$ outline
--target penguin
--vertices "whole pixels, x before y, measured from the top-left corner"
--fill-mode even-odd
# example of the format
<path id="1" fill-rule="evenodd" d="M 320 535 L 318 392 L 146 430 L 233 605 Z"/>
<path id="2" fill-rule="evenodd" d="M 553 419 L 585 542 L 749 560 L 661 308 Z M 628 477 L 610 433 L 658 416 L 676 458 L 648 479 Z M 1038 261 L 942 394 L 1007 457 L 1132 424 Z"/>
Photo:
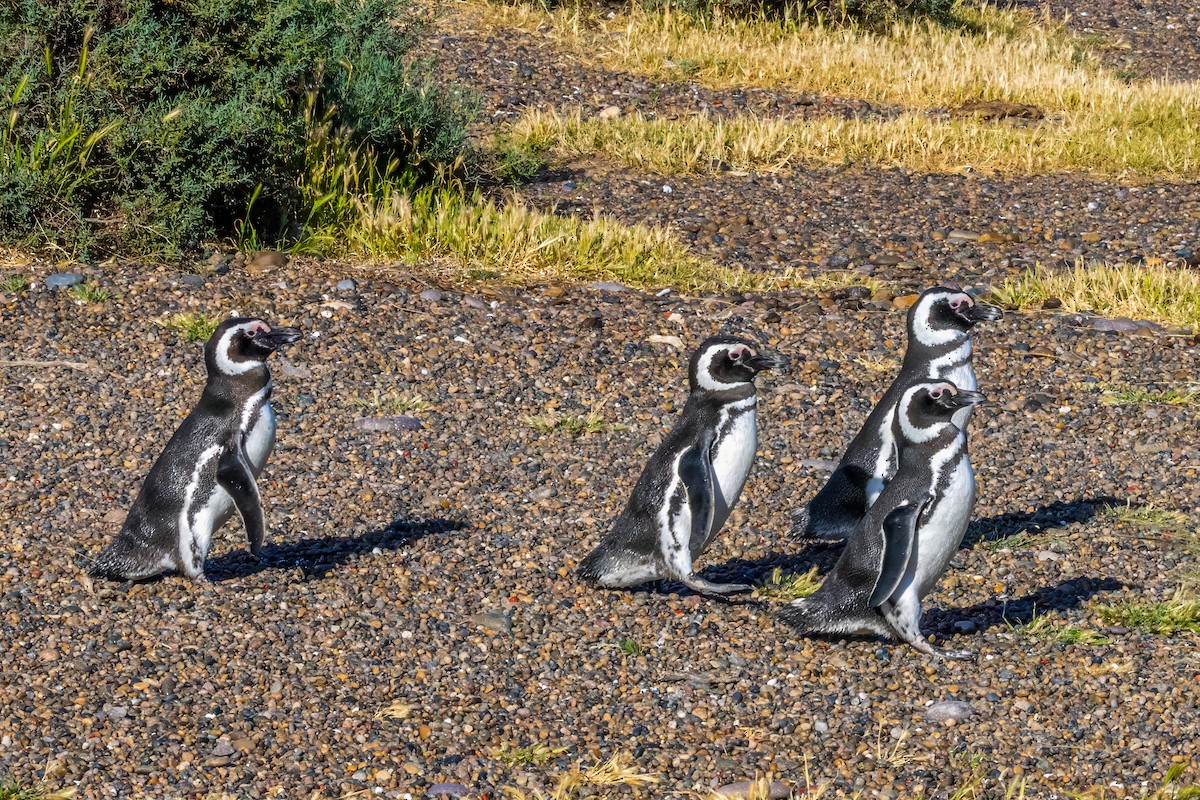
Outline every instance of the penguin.
<path id="1" fill-rule="evenodd" d="M 693 565 L 723 525 L 739 497 L 756 455 L 757 439 L 755 378 L 761 370 L 783 368 L 787 362 L 777 355 L 759 351 L 749 340 L 717 335 L 704 341 L 691 357 L 689 367 L 689 396 L 679 421 L 648 462 L 615 526 L 577 568 L 580 577 L 605 587 L 621 588 L 661 579 L 673 579 L 702 594 L 723 594 L 750 590 L 750 585 L 713 583 L 696 576 Z"/>
<path id="2" fill-rule="evenodd" d="M 920 635 L 921 599 L 933 588 L 961 544 L 975 501 L 975 481 L 968 455 L 966 435 L 952 420 L 984 400 L 980 393 L 957 388 L 952 382 L 919 382 L 902 389 L 892 431 L 900 443 L 898 471 L 870 507 L 826 579 L 814 594 L 792 602 L 778 616 L 804 633 L 845 634 L 864 632 L 897 637 L 924 653 L 943 659 L 972 659 L 972 652 L 936 649 Z"/>
<path id="3" fill-rule="evenodd" d="M 199 582 L 206 582 L 203 567 L 213 533 L 237 510 L 248 534 L 250 552 L 257 556 L 265 537 L 265 522 L 256 481 L 274 445 L 276 422 L 270 402 L 272 383 L 266 360 L 273 351 L 300 338 L 301 332 L 294 328 L 272 326 L 258 318 L 231 318 L 221 323 L 203 348 L 208 378 L 199 402 L 173 435 L 150 471 L 116 538 L 96 559 L 93 576 L 118 580 L 139 580 L 173 569 Z"/>
<path id="4" fill-rule="evenodd" d="M 899 374 L 868 417 L 859 433 L 850 443 L 837 467 L 824 486 L 809 503 L 795 514 L 792 535 L 801 538 L 844 539 L 854 530 L 868 508 L 875 500 L 896 469 L 896 444 L 891 432 L 894 410 L 902 388 L 917 380 L 950 381 L 962 390 L 976 391 L 977 382 L 972 363 L 971 329 L 980 321 L 998 321 L 1003 315 L 1001 309 L 975 301 L 971 296 L 952 287 L 938 286 L 925 290 L 910 309 L 907 320 L 907 348 Z M 968 406 L 957 411 L 954 424 L 964 431 L 972 409 Z"/>

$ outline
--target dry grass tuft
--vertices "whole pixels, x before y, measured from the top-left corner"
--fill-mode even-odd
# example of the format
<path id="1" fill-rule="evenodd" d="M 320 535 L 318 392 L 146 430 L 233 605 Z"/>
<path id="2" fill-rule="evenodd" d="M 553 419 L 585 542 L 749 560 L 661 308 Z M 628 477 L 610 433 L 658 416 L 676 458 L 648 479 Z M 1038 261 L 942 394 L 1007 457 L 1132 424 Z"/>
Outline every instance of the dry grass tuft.
<path id="1" fill-rule="evenodd" d="M 1062 310 L 1069 312 L 1092 312 L 1107 316 L 1149 320 L 1167 326 L 1200 328 L 1200 272 L 1172 268 L 1166 264 L 1144 265 L 1089 263 L 1079 262 L 1071 269 L 1054 270 L 1038 265 L 1015 279 L 1009 279 L 993 294 L 995 301 L 1012 308 L 1040 308 L 1046 299 L 1055 298 L 1062 301 Z"/>
<path id="2" fill-rule="evenodd" d="M 14 782 L 0 783 L 0 800 L 69 800 L 75 797 L 77 789 L 73 787 L 61 790 L 52 790 L 40 784 L 32 787 L 23 787 Z"/>
<path id="3" fill-rule="evenodd" d="M 1178 530 L 1187 526 L 1190 518 L 1180 510 L 1162 508 L 1150 503 L 1138 506 L 1128 504 L 1105 507 L 1101 513 L 1101 517 L 1113 523 L 1131 525 L 1137 527 L 1164 530 Z"/>
<path id="4" fill-rule="evenodd" d="M 736 170 L 770 172 L 814 164 L 836 166 L 851 164 L 932 172 L 960 172 L 966 170 L 1031 174 L 1073 171 L 1103 176 L 1183 178 L 1200 170 L 1200 104 L 1194 114 L 1137 126 L 1123 119 L 1087 116 L 1075 121 L 1019 127 L 967 118 L 943 118 L 912 111 L 887 119 L 821 117 L 806 121 L 752 116 L 713 119 L 697 116 L 679 120 L 653 120 L 637 114 L 610 120 L 584 117 L 578 112 L 529 111 L 512 125 L 508 138 L 543 143 L 564 156 L 602 156 L 634 169 L 667 175 L 709 173 L 723 163 Z"/>
<path id="5" fill-rule="evenodd" d="M 764 290 L 791 285 L 792 274 L 764 274 L 723 267 L 693 254 L 665 228 L 641 225 L 625 226 L 597 212 L 590 219 L 546 213 L 529 208 L 516 199 L 502 204 L 462 190 L 449 189 L 411 194 L 393 193 L 380 200 L 363 199 L 361 213 L 348 232 L 351 253 L 378 259 L 402 258 L 410 262 L 440 256 L 454 263 L 453 275 L 474 275 L 516 284 L 596 280 L 610 280 L 643 287 L 671 286 L 697 291 Z"/>
<path id="6" fill-rule="evenodd" d="M 566 774 L 560 777 L 555 789 L 548 795 L 536 789 L 529 793 L 516 787 L 508 786 L 502 789 L 509 800 L 575 800 L 579 795 L 579 788 L 584 787 L 625 786 L 637 788 L 660 782 L 659 776 L 652 774 L 639 772 L 630 757 L 618 752 L 607 761 L 583 771 L 578 764 Z"/>
<path id="7" fill-rule="evenodd" d="M 523 421 L 540 433 L 547 434 L 557 431 L 561 431 L 573 437 L 584 435 L 590 435 L 605 430 L 623 430 L 626 426 L 609 424 L 598 412 L 590 412 L 585 415 L 561 415 L 550 413 L 523 417 Z"/>
<path id="8" fill-rule="evenodd" d="M 814 565 L 807 573 L 785 573 L 782 568 L 775 568 L 765 583 L 754 591 L 755 597 L 788 601 L 806 597 L 814 593 L 820 587 L 822 580 L 817 569 Z"/>
<path id="9" fill-rule="evenodd" d="M 616 120 L 609 139 L 593 130 L 604 123 L 559 120 L 552 126 L 534 113 L 517 125 L 518 132 L 537 128 L 542 137 L 516 136 L 576 152 L 596 152 L 663 173 L 706 171 L 715 158 L 741 169 L 784 169 L 804 161 L 835 164 L 858 163 L 943 171 L 964 168 L 1029 172 L 1083 171 L 1099 174 L 1183 177 L 1200 167 L 1200 83 L 1128 82 L 1103 68 L 1092 53 L 1058 27 L 1022 14 L 991 9 L 977 12 L 976 33 L 917 23 L 897 24 L 886 34 L 786 20 L 699 19 L 682 13 L 635 10 L 607 21 L 567 7 L 550 13 L 528 3 L 506 7 L 487 5 L 477 11 L 495 24 L 549 30 L 552 37 L 587 61 L 661 78 L 694 80 L 715 87 L 768 86 L 898 106 L 907 111 L 892 119 L 818 120 L 811 123 L 758 120 L 733 121 L 721 129 L 706 120 L 677 123 Z M 1023 127 L 933 113 L 975 100 L 1000 100 L 1037 106 L 1050 115 L 1041 123 Z M 753 146 L 738 147 L 738 138 L 751 139 Z"/>

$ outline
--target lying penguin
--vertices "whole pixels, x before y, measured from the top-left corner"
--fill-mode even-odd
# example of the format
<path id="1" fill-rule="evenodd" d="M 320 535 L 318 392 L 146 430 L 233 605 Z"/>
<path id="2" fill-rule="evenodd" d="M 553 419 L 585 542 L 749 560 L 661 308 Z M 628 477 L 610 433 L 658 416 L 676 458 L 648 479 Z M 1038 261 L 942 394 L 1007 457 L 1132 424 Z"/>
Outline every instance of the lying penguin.
<path id="1" fill-rule="evenodd" d="M 272 383 L 265 361 L 278 347 L 295 341 L 302 335 L 295 328 L 273 327 L 260 319 L 232 318 L 221 323 L 204 347 L 208 379 L 198 404 L 176 431 L 151 469 L 116 539 L 98 556 L 92 571 L 95 576 L 121 580 L 138 580 L 173 569 L 199 581 L 205 581 L 203 567 L 213 534 L 237 509 L 249 538 L 250 551 L 257 556 L 265 537 L 265 522 L 256 481 L 274 445 L 276 422 L 270 402 Z"/>
<path id="2" fill-rule="evenodd" d="M 920 633 L 921 599 L 933 588 L 961 544 L 975 501 L 975 484 L 964 433 L 952 420 L 984 400 L 983 396 L 946 382 L 921 382 L 902 388 L 893 429 L 900 444 L 899 467 L 874 504 L 868 510 L 829 575 L 814 595 L 791 602 L 778 616 L 804 633 L 851 634 L 862 632 L 896 636 L 926 654 L 953 659 L 973 658 L 971 652 L 935 649 Z"/>
<path id="3" fill-rule="evenodd" d="M 871 413 L 825 485 L 807 505 L 795 514 L 792 535 L 804 538 L 845 539 L 856 526 L 896 470 L 896 443 L 891 433 L 894 410 L 902 388 L 916 380 L 950 381 L 963 390 L 974 391 L 978 387 L 972 363 L 971 330 L 977 322 L 999 320 L 1004 313 L 998 308 L 977 302 L 967 294 L 956 289 L 940 286 L 925 290 L 909 311 L 907 325 L 907 349 L 899 374 Z M 955 425 L 964 430 L 971 413 L 971 407 L 964 407 L 955 414 Z"/>
<path id="4" fill-rule="evenodd" d="M 719 335 L 704 341 L 691 357 L 689 369 L 690 394 L 679 422 L 648 462 L 614 528 L 580 564 L 578 575 L 606 587 L 626 587 L 661 579 L 676 579 L 698 593 L 721 594 L 751 590 L 748 584 L 716 584 L 696 576 L 693 565 L 723 525 L 740 494 L 755 457 L 757 444 L 755 376 L 762 370 L 782 368 L 786 362 L 779 356 L 760 352 L 748 341 Z"/>

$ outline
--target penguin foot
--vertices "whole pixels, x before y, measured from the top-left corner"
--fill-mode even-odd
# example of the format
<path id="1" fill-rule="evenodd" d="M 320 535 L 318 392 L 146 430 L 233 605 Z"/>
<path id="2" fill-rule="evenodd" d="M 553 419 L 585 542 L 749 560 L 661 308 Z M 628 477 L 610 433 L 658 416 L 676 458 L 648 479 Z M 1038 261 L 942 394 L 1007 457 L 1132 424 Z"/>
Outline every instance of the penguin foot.
<path id="1" fill-rule="evenodd" d="M 722 584 L 709 582 L 693 574 L 682 579 L 682 581 L 689 589 L 707 595 L 722 595 L 746 592 L 753 590 L 752 585 L 736 583 Z"/>
<path id="2" fill-rule="evenodd" d="M 977 659 L 977 653 L 973 651 L 937 648 L 931 646 L 934 655 L 940 658 L 948 660 L 962 660 L 967 661 Z"/>

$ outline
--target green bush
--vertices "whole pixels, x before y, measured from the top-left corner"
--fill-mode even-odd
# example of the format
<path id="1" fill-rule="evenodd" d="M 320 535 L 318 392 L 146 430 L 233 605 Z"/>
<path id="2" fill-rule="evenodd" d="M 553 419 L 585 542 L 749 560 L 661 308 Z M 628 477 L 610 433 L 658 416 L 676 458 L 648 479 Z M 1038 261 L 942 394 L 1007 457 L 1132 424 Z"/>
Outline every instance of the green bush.
<path id="1" fill-rule="evenodd" d="M 375 152 L 391 173 L 416 183 L 460 155 L 471 110 L 468 98 L 459 91 L 434 84 L 428 64 L 410 56 L 420 22 L 397 0 L 8 0 L 0 9 L 0 238 L 36 244 L 56 244 L 77 252 L 130 249 L 174 255 L 214 235 L 229 235 L 240 218 L 265 239 L 296 237 L 311 214 L 312 193 L 304 190 L 312 129 L 333 130 L 354 146 Z"/>

